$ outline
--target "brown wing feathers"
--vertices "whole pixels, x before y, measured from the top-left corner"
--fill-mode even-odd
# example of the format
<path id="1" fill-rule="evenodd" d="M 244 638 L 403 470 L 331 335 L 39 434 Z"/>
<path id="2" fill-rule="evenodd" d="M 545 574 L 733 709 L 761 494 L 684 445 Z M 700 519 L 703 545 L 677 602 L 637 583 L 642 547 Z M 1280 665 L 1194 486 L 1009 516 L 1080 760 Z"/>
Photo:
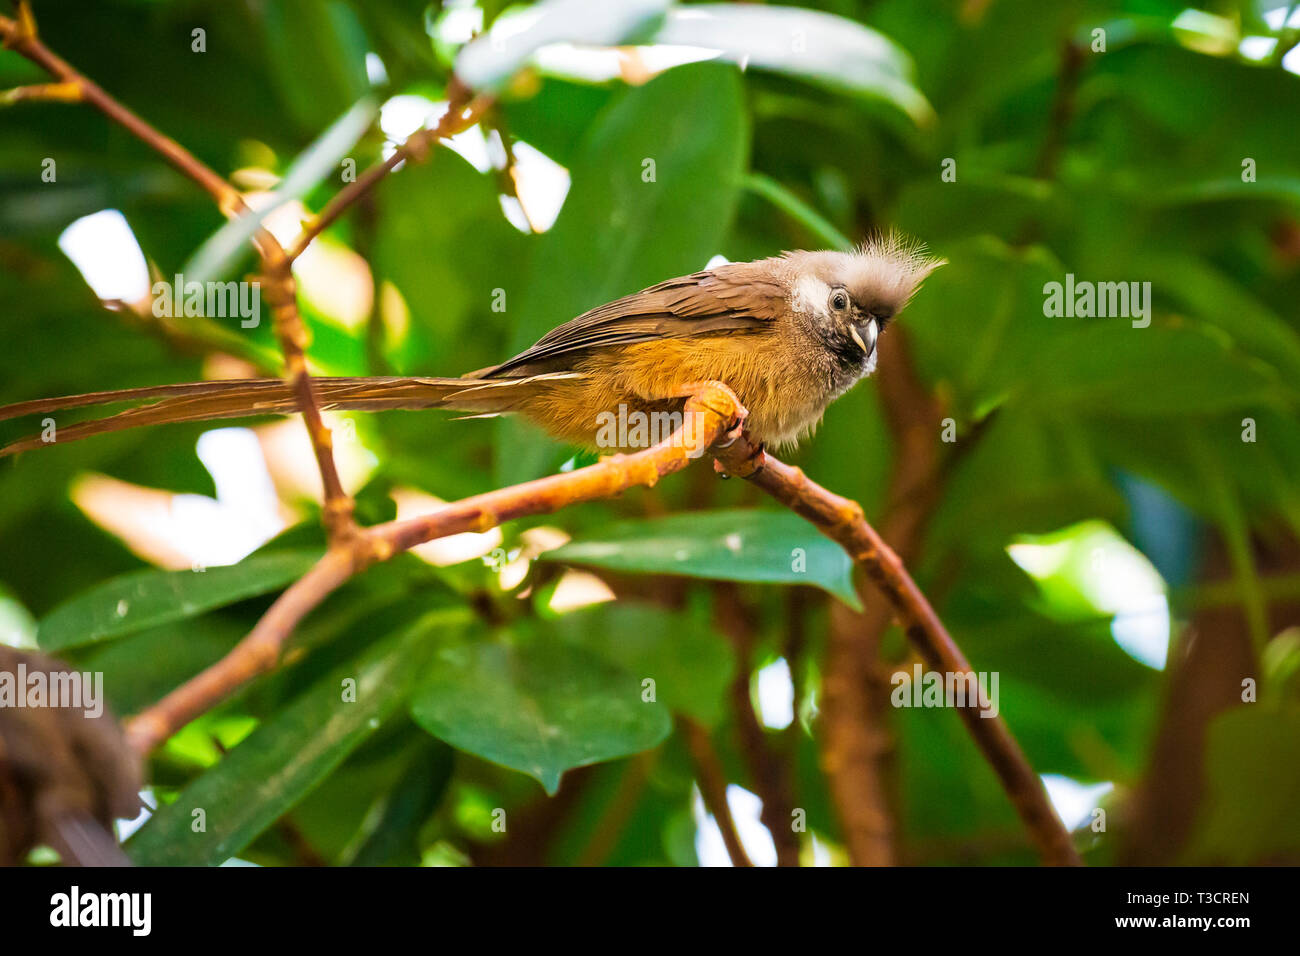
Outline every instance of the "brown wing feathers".
<path id="1" fill-rule="evenodd" d="M 502 364 L 481 373 L 486 378 L 508 373 L 550 371 L 572 364 L 575 353 L 586 354 L 597 349 L 667 338 L 679 338 L 697 335 L 760 332 L 767 328 L 772 316 L 778 314 L 784 290 L 759 263 L 738 263 L 670 280 L 596 308 L 547 333 L 536 344 Z"/>

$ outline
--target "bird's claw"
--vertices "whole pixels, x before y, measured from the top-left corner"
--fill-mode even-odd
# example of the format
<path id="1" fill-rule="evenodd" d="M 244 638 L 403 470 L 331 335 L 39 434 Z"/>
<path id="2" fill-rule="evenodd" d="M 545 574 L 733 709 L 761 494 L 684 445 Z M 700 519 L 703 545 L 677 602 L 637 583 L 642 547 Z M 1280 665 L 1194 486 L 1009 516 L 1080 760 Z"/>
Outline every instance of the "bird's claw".
<path id="1" fill-rule="evenodd" d="M 735 426 L 723 433 L 715 446 L 719 449 L 726 449 L 732 445 L 743 436 L 744 428 L 744 422 L 742 416 Z"/>

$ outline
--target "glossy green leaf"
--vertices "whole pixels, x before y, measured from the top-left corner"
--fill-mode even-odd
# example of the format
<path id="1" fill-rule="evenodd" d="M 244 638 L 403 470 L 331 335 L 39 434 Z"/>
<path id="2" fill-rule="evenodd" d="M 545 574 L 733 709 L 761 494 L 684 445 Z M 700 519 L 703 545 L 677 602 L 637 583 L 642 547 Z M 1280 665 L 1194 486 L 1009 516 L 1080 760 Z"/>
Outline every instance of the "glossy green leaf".
<path id="1" fill-rule="evenodd" d="M 1191 314 L 1199 316 L 1223 332 L 1243 351 L 1268 363 L 1290 382 L 1300 381 L 1300 332 L 1293 322 L 1288 322 L 1255 297 L 1250 290 L 1201 261 L 1184 256 L 1172 256 L 1153 253 L 1140 264 L 1143 274 L 1150 276 L 1154 286 L 1165 289 Z"/>
<path id="2" fill-rule="evenodd" d="M 596 118 L 573 168 L 571 189 L 554 227 L 537 240 L 537 253 L 524 294 L 516 345 L 526 346 L 554 326 L 588 309 L 671 276 L 700 268 L 718 251 L 739 192 L 748 137 L 737 70 L 727 65 L 695 64 L 667 72 L 643 86 L 629 90 Z M 694 104 L 689 113 L 678 109 L 684 101 Z"/>
<path id="3" fill-rule="evenodd" d="M 621 0 L 617 4 L 601 0 L 546 0 L 524 13 L 500 19 L 489 31 L 466 46 L 457 58 L 456 73 L 472 89 L 488 91 L 498 89 L 518 71 L 541 46 L 559 42 L 603 46 L 616 46 L 643 35 L 647 27 L 657 22 L 670 4 L 670 0 Z"/>
<path id="4" fill-rule="evenodd" d="M 461 646 L 441 650 L 412 700 L 412 715 L 423 728 L 457 748 L 534 777 L 553 795 L 565 770 L 647 750 L 662 741 L 672 729 L 669 709 L 662 703 L 643 701 L 640 678 L 606 665 L 580 649 L 553 642 L 517 647 L 498 644 Z"/>
<path id="5" fill-rule="evenodd" d="M 737 70 L 724 64 L 694 64 L 669 71 L 641 87 L 629 90 L 596 118 L 571 170 L 571 189 L 554 227 L 538 239 L 517 306 L 510 309 L 514 330 L 511 352 L 521 351 L 554 327 L 594 307 L 673 276 L 697 271 L 719 252 L 738 198 L 748 137 Z M 499 430 L 496 480 L 502 484 L 527 480 L 552 469 L 569 456 L 525 424 L 507 420 Z M 511 280 L 511 270 L 503 270 L 503 280 Z M 682 111 L 681 103 L 692 103 L 692 110 Z"/>
<path id="6" fill-rule="evenodd" d="M 419 860 L 418 832 L 445 792 L 454 768 L 454 751 L 448 745 L 416 731 L 413 752 L 401 776 L 372 806 L 363 825 L 361 841 L 347 856 L 350 866 L 374 866 L 413 865 Z"/>
<path id="7" fill-rule="evenodd" d="M 724 716 L 727 691 L 735 671 L 735 660 L 729 643 L 713 629 L 708 607 L 674 610 L 627 602 L 594 605 L 565 615 L 551 625 L 558 638 L 579 645 L 627 673 L 655 681 L 657 699 L 675 712 L 689 715 L 705 725 L 713 726 Z"/>
<path id="8" fill-rule="evenodd" d="M 406 632 L 375 644 L 355 661 L 324 678 L 259 727 L 212 768 L 186 787 L 173 803 L 162 805 L 127 845 L 128 853 L 138 865 L 216 865 L 235 855 L 314 787 L 392 713 L 410 692 L 432 650 L 435 615 Z M 193 824 L 201 810 L 205 829 L 197 831 Z M 350 680 L 355 699 L 344 700 Z M 448 612 L 457 623 L 465 619 L 460 612 Z"/>
<path id="9" fill-rule="evenodd" d="M 410 311 L 410 328 L 406 335 L 389 344 L 388 354 L 398 366 L 422 373 L 458 375 L 478 366 L 501 360 L 508 345 L 498 327 L 511 317 L 521 286 L 514 268 L 503 268 L 503 263 L 527 262 L 527 241 L 503 216 L 493 176 L 480 172 L 450 149 L 438 148 L 423 164 L 409 166 L 398 176 L 390 176 L 376 189 L 378 216 L 385 228 L 376 236 L 372 259 L 378 279 L 394 283 Z M 506 307 L 504 315 L 493 311 L 494 295 L 499 288 Z"/>
<path id="10" fill-rule="evenodd" d="M 781 72 L 847 92 L 877 96 L 893 104 L 917 122 L 931 122 L 934 116 L 932 107 L 910 80 L 912 69 L 910 59 L 895 43 L 875 30 L 841 17 L 819 11 L 771 5 L 694 4 L 672 10 L 655 39 L 660 43 L 721 50 L 724 57 L 742 65 Z"/>
<path id="11" fill-rule="evenodd" d="M 794 513 L 748 510 L 726 510 L 685 514 L 620 523 L 595 534 L 581 537 L 543 555 L 545 559 L 625 571 L 666 574 L 734 581 L 816 585 L 856 608 L 861 608 L 852 581 L 853 563 L 843 549 Z"/>
<path id="12" fill-rule="evenodd" d="M 277 590 L 307 572 L 321 556 L 317 551 L 288 551 L 254 555 L 239 564 L 196 571 L 140 571 L 112 578 L 55 608 L 39 622 L 37 639 L 41 647 L 51 651 L 100 641 L 202 614 L 212 609 Z"/>
<path id="13" fill-rule="evenodd" d="M 80 663 L 86 670 L 103 673 L 105 691 L 109 702 L 119 715 L 133 714 L 149 706 L 223 656 L 247 633 L 247 626 L 236 620 L 228 620 L 218 615 L 206 615 L 181 622 L 170 622 L 94 646 Z"/>
<path id="14" fill-rule="evenodd" d="M 1259 404 L 1275 406 L 1296 400 L 1295 383 L 1283 381 L 1274 370 L 1235 349 L 1209 329 L 1198 327 L 1167 327 L 1131 328 L 1129 319 L 1057 320 L 1064 324 L 1055 344 L 1042 355 L 1040 362 L 1024 379 L 1017 399 L 1041 407 L 1069 408 L 1139 417 L 1187 415 L 1255 407 Z"/>

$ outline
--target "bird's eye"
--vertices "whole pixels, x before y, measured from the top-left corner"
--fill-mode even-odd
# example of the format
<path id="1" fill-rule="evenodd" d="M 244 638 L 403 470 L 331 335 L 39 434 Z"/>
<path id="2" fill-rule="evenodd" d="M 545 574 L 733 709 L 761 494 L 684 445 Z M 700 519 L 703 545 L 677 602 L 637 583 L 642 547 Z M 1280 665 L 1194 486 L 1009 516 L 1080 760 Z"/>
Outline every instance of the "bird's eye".
<path id="1" fill-rule="evenodd" d="M 832 309 L 836 311 L 843 311 L 847 309 L 849 304 L 849 299 L 847 293 L 843 290 L 836 289 L 831 295 L 830 302 Z"/>

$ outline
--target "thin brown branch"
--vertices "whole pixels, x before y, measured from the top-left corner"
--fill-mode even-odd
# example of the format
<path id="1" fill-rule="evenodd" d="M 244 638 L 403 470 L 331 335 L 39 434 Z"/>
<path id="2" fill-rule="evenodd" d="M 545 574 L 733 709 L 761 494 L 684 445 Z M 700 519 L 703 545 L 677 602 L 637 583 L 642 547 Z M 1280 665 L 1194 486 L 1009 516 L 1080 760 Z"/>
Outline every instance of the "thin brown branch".
<path id="1" fill-rule="evenodd" d="M 431 147 L 441 140 L 457 134 L 477 123 L 494 100 L 485 94 L 470 100 L 470 92 L 453 80 L 448 92 L 449 100 L 447 111 L 435 126 L 416 131 L 387 158 L 368 168 L 354 181 L 348 184 L 330 199 L 320 213 L 304 225 L 304 229 L 286 255 L 290 261 L 296 260 L 318 235 L 340 218 L 345 211 L 376 184 L 406 160 L 421 161 L 427 156 Z"/>
<path id="2" fill-rule="evenodd" d="M 861 506 L 814 483 L 799 470 L 778 461 L 742 437 L 716 454 L 720 466 L 729 474 L 747 478 L 836 541 L 857 561 L 877 588 L 888 598 L 907 636 L 933 670 L 960 675 L 971 673 L 970 665 L 895 553 L 866 521 Z M 993 767 L 1046 862 L 1059 865 L 1078 865 L 1079 859 L 1069 835 L 1050 804 L 1043 783 L 1033 771 L 1001 717 L 991 716 L 976 703 L 958 709 L 975 741 Z"/>
<path id="3" fill-rule="evenodd" d="M 174 141 L 159 132 L 46 47 L 38 38 L 28 3 L 19 3 L 18 19 L 0 16 L 0 40 L 5 48 L 11 49 L 43 68 L 64 85 L 74 87 L 79 91 L 78 100 L 92 105 L 157 152 L 180 172 L 204 188 L 214 198 L 224 215 L 232 215 L 246 208 L 238 191 L 223 178 Z"/>
<path id="4" fill-rule="evenodd" d="M 469 91 L 453 80 L 449 90 L 448 111 L 434 127 L 417 131 L 387 159 L 369 168 L 356 180 L 346 186 L 330 200 L 320 214 L 304 226 L 298 237 L 287 252 L 277 245 L 270 256 L 264 256 L 268 281 L 276 290 L 272 303 L 277 335 L 285 355 L 287 379 L 296 396 L 311 438 L 324 489 L 323 519 L 332 543 L 343 542 L 356 536 L 359 530 L 354 522 L 354 502 L 343 489 L 332 454 L 332 435 L 322 420 L 316 395 L 307 370 L 304 354 L 308 341 L 307 331 L 298 310 L 292 275 L 292 264 L 309 246 L 311 242 L 379 181 L 406 159 L 418 161 L 424 158 L 432 145 L 473 125 L 491 104 L 491 98 L 483 95 L 469 102 Z"/>
<path id="5" fill-rule="evenodd" d="M 730 689 L 732 709 L 740 752 L 745 761 L 755 791 L 762 803 L 761 821 L 771 834 L 777 853 L 778 866 L 799 867 L 799 840 L 793 828 L 794 798 L 787 753 L 777 752 L 774 748 L 780 736 L 767 733 L 758 720 L 751 697 L 750 680 L 753 672 L 756 623 L 750 611 L 742 602 L 734 582 L 720 582 L 714 589 L 715 618 L 719 628 L 731 641 L 736 654 L 737 672 Z"/>
<path id="6" fill-rule="evenodd" d="M 502 193 L 514 200 L 531 233 L 540 232 L 519 192 L 519 168 L 511 134 L 500 110 L 494 110 L 485 123 L 499 137 L 505 160 L 504 166 L 498 171 L 498 182 Z"/>
<path id="7" fill-rule="evenodd" d="M 887 720 L 888 693 L 880 695 L 880 639 L 891 617 L 890 605 L 878 600 L 864 601 L 864 613 L 857 613 L 836 600 L 830 603 L 816 738 L 821 765 L 851 863 L 856 866 L 891 866 L 897 861 L 895 816 L 887 775 L 888 762 L 894 747 Z"/>
<path id="8" fill-rule="evenodd" d="M 34 84 L 12 88 L 0 93 L 0 105 L 10 105 L 26 101 L 40 101 L 73 103 L 82 101 L 82 89 L 79 84 L 68 82 Z"/>
<path id="9" fill-rule="evenodd" d="M 888 725 L 890 682 L 881 661 L 880 647 L 893 618 L 890 603 L 868 599 L 859 613 L 835 602 L 830 609 L 818 737 L 820 758 L 851 862 L 865 866 L 891 865 L 898 859 L 893 790 L 888 772 L 894 748 Z M 883 352 L 877 379 L 885 419 L 894 443 L 893 468 L 886 504 L 877 527 L 883 538 L 908 565 L 918 552 L 922 530 L 941 494 L 940 434 L 942 413 L 938 403 L 919 379 L 909 358 L 905 329 L 891 330 L 891 347 Z"/>
<path id="10" fill-rule="evenodd" d="M 293 259 L 269 231 L 259 226 L 253 240 L 263 264 L 263 289 L 272 308 L 276 333 L 285 358 L 285 376 L 302 412 L 321 474 L 324 493 L 323 519 L 332 542 L 346 539 L 355 532 L 352 501 L 343 490 L 333 458 L 331 433 L 324 423 L 303 354 L 309 338 L 298 308 L 291 268 Z M 43 45 L 38 36 L 28 3 L 21 2 L 17 20 L 0 16 L 0 41 L 55 76 L 62 87 L 77 90 L 77 99 L 91 104 L 165 158 L 175 168 L 201 186 L 213 197 L 224 216 L 251 214 L 238 190 L 178 143 L 165 136 Z"/>
<path id="11" fill-rule="evenodd" d="M 358 530 L 354 536 L 333 546 L 316 566 L 283 593 L 250 633 L 227 655 L 127 723 L 128 738 L 138 753 L 147 754 L 195 717 L 212 708 L 252 678 L 278 666 L 285 645 L 301 619 L 358 571 L 428 540 L 469 531 L 484 532 L 508 520 L 552 512 L 575 503 L 611 497 L 637 485 L 653 486 L 662 476 L 678 471 L 703 453 L 744 415 L 728 388 L 711 384 L 687 402 L 683 425 L 660 444 L 636 454 L 607 458 L 591 466 L 467 498 L 430 514 Z"/>
<path id="12" fill-rule="evenodd" d="M 634 485 L 654 485 L 660 477 L 681 470 L 745 417 L 729 388 L 708 382 L 687 403 L 683 426 L 658 446 L 627 456 L 615 456 L 571 473 L 559 474 L 465 499 L 430 514 L 361 530 L 351 539 L 331 549 L 317 565 L 277 600 L 246 638 L 226 656 L 128 723 L 128 738 L 137 752 L 145 755 L 194 718 L 222 701 L 247 681 L 278 666 L 285 645 L 298 623 L 346 580 L 369 565 L 434 538 L 469 531 L 481 532 L 518 517 L 548 513 L 578 502 L 610 497 Z M 860 505 L 817 486 L 799 471 L 767 455 L 743 436 L 735 436 L 725 448 L 715 450 L 720 468 L 746 478 L 808 520 L 847 550 L 892 604 L 908 636 L 934 669 L 959 674 L 970 673 L 970 666 L 901 562 L 866 522 Z M 959 709 L 1048 863 L 1078 863 L 1070 838 L 1049 803 L 1045 791 L 1001 719 L 984 715 L 978 705 Z"/>
<path id="13" fill-rule="evenodd" d="M 285 359 L 285 379 L 294 395 L 308 431 L 322 481 L 324 496 L 322 517 L 331 543 L 343 542 L 354 536 L 358 530 L 353 518 L 354 502 L 344 489 L 333 456 L 332 433 L 324 423 L 315 389 L 306 364 L 305 351 L 309 343 L 309 334 L 298 308 L 295 281 L 292 274 L 292 263 L 278 242 L 271 238 L 269 244 L 259 246 L 264 265 L 262 289 L 271 307 L 275 332 Z"/>
<path id="14" fill-rule="evenodd" d="M 1087 50 L 1072 38 L 1063 43 L 1056 93 L 1052 106 L 1047 133 L 1036 164 L 1036 174 L 1040 179 L 1050 180 L 1055 178 L 1075 111 L 1075 103 L 1080 78 L 1086 57 Z"/>
<path id="15" fill-rule="evenodd" d="M 729 857 L 735 867 L 753 867 L 752 863 L 739 838 L 726 796 L 726 778 L 707 730 L 695 721 L 688 718 L 680 718 L 679 725 L 696 771 L 696 777 L 703 803 L 716 822 Z"/>
<path id="16" fill-rule="evenodd" d="M 628 762 L 618 786 L 601 817 L 594 828 L 588 842 L 575 862 L 575 866 L 600 866 L 616 848 L 628 823 L 639 805 L 659 755 L 658 749 L 644 752 L 631 758 Z"/>

